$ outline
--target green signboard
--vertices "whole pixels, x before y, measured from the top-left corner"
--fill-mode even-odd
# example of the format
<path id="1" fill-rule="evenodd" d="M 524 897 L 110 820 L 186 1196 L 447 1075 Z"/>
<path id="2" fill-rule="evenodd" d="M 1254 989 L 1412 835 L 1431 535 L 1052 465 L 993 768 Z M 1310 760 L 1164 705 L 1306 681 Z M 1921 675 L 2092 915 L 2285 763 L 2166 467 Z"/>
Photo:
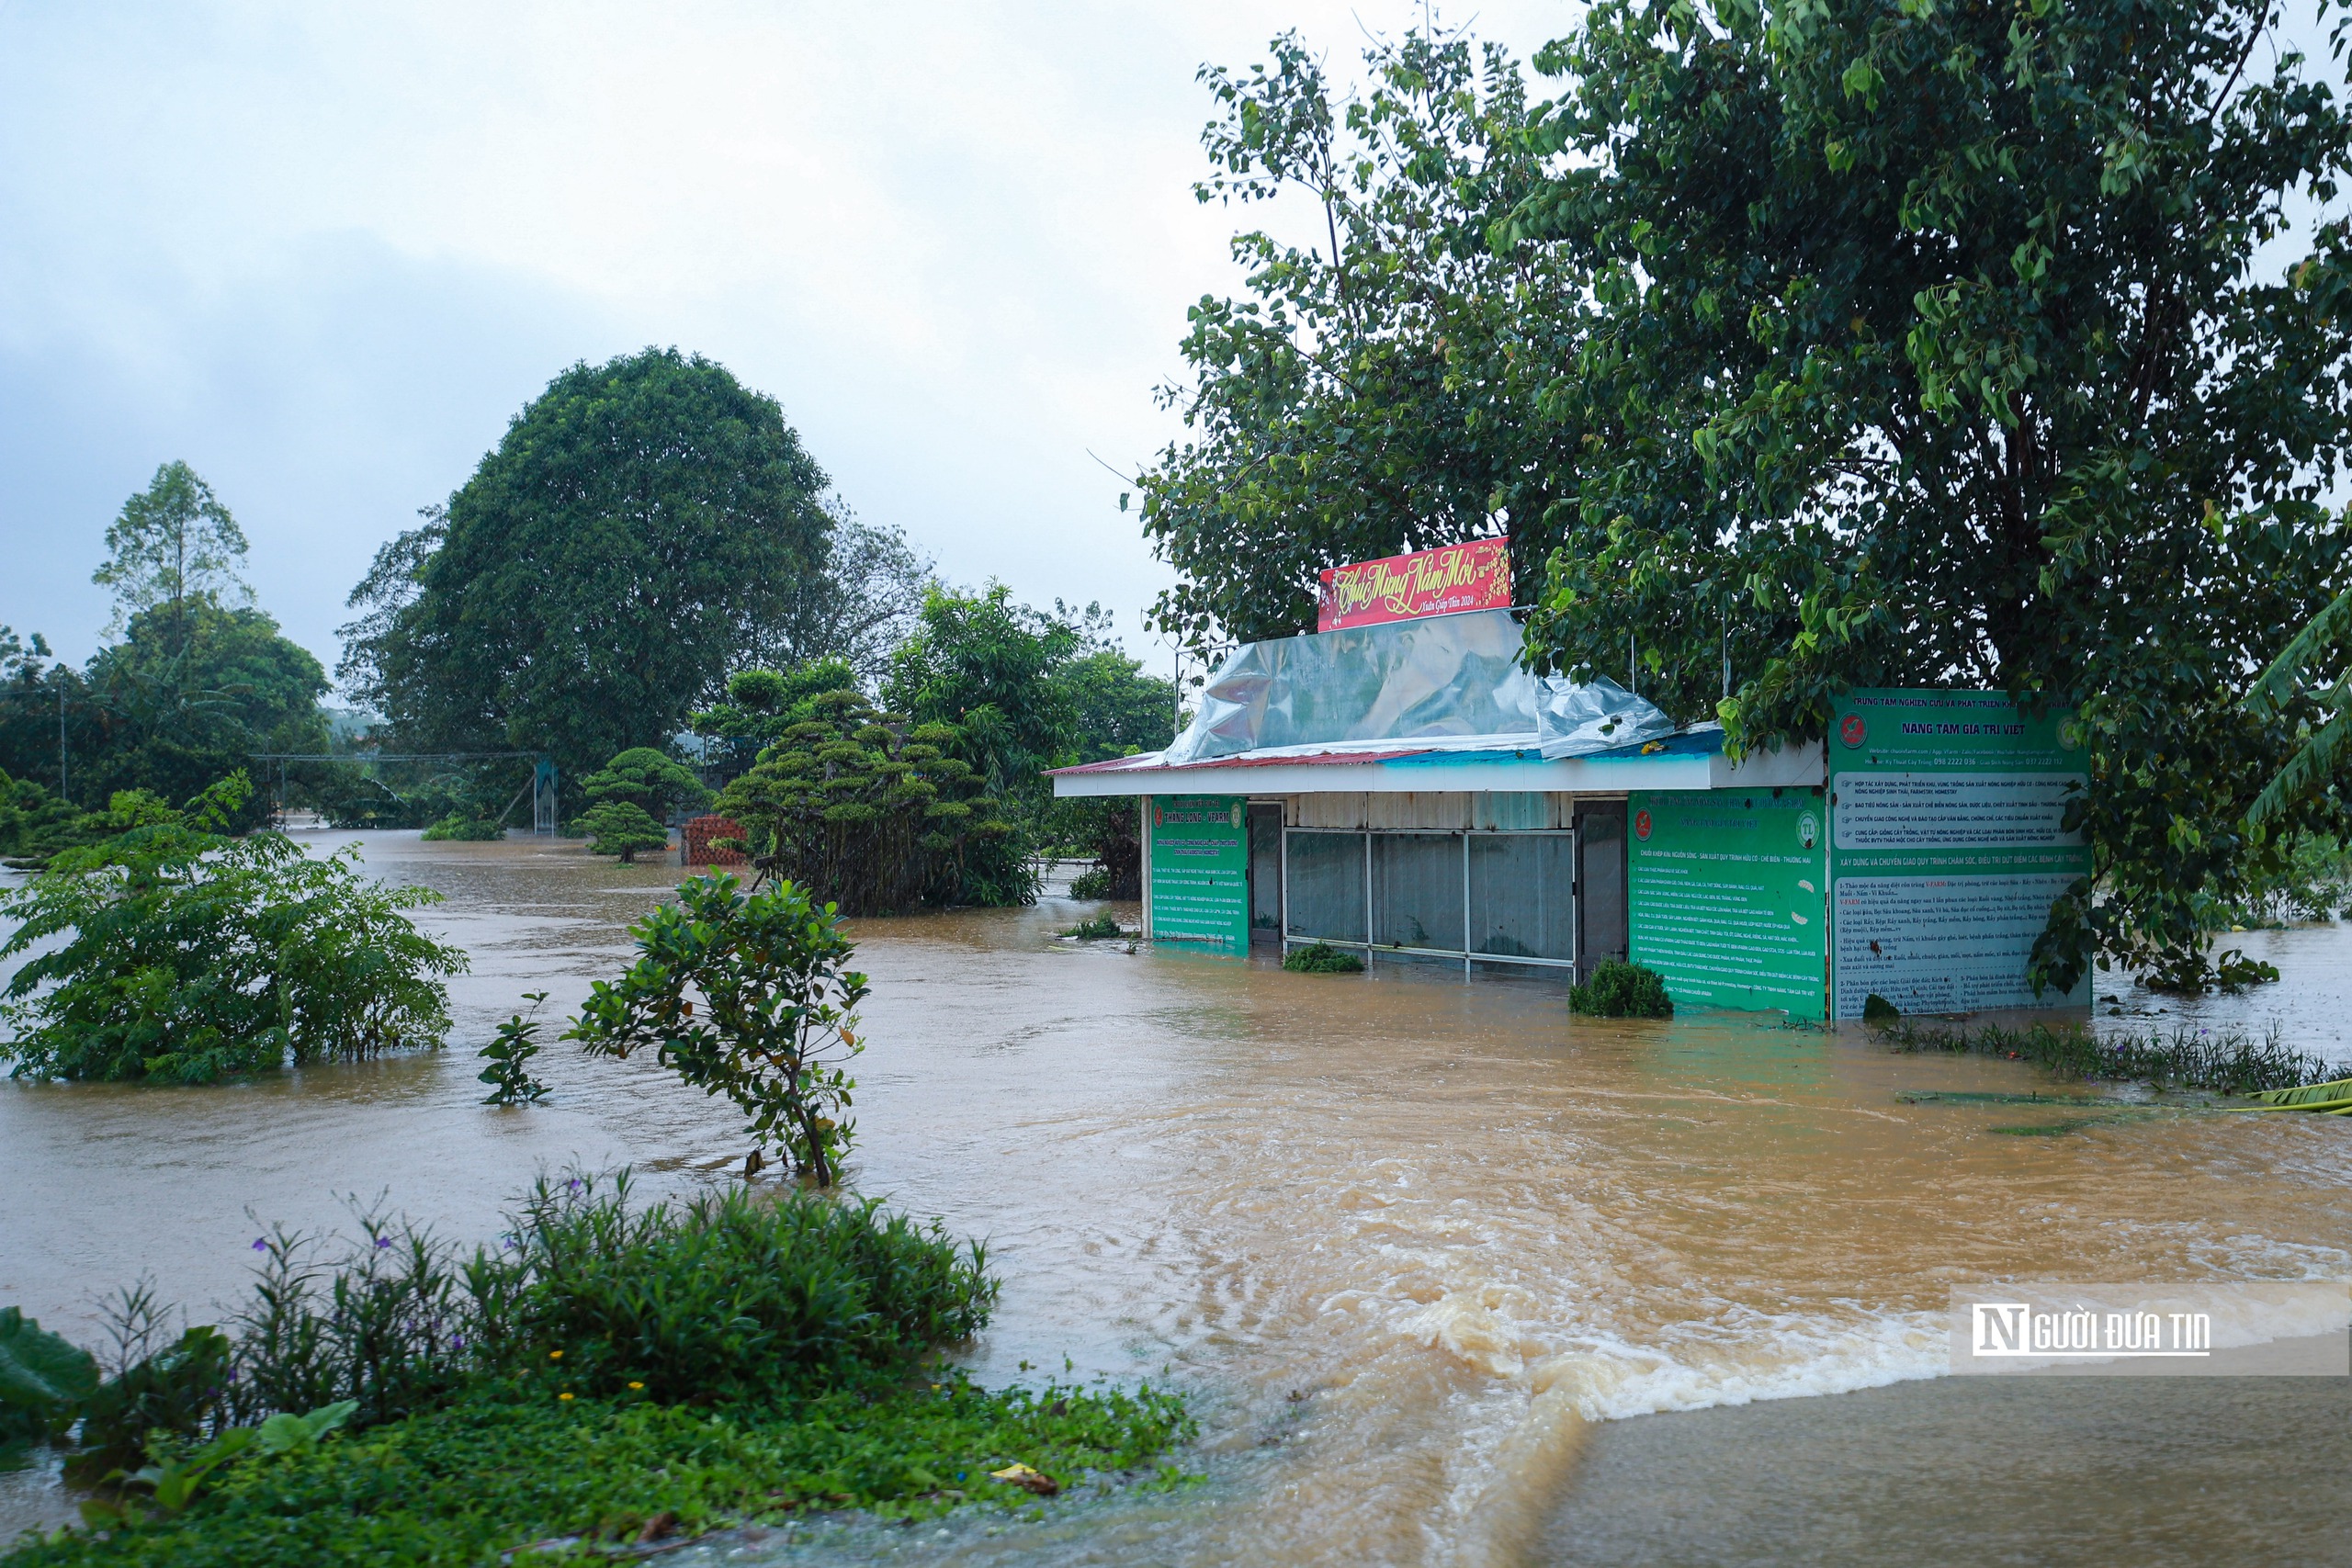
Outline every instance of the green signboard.
<path id="1" fill-rule="evenodd" d="M 1149 853 L 1151 931 L 1154 940 L 1198 943 L 1223 951 L 1246 952 L 1249 942 L 1248 855 L 1246 802 L 1242 797 L 1213 795 L 1152 796 Z"/>
<path id="2" fill-rule="evenodd" d="M 1634 793 L 1628 802 L 1628 931 L 1630 958 L 1659 972 L 1678 1005 L 1784 1010 L 1796 1017 L 1821 1018 L 1826 1006 L 1826 801 L 1813 787 Z"/>
<path id="3" fill-rule="evenodd" d="M 2069 996 L 2033 995 L 2025 976 L 2030 953 L 2055 899 L 2090 869 L 2090 850 L 2062 824 L 2068 804 L 2086 784 L 2086 764 L 2069 719 L 2024 716 L 2003 692 L 1930 690 L 1856 691 L 1836 704 L 1827 749 L 1832 826 L 1831 862 L 1834 1017 L 1860 1017 L 1869 995 L 1879 994 L 1907 1013 L 2086 1005 L 2088 981 Z"/>

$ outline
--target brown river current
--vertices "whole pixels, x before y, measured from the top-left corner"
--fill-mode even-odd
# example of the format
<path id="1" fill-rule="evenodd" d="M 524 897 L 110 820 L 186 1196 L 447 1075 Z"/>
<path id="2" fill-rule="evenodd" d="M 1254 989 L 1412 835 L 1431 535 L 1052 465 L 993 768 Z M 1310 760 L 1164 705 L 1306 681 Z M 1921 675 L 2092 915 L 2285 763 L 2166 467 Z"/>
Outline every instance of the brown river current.
<path id="1" fill-rule="evenodd" d="M 2352 1393 L 2342 1380 L 1958 1380 L 1941 1377 L 1949 1288 L 1984 1279 L 2153 1281 L 2352 1276 L 2352 1119 L 2152 1111 L 2045 1137 L 1991 1131 L 2052 1114 L 2013 1105 L 1904 1101 L 1903 1090 L 2024 1091 L 2039 1081 L 2023 1065 L 1892 1055 L 1860 1039 L 1709 1015 L 1655 1024 L 1570 1021 L 1554 987 L 1444 974 L 1293 976 L 1267 964 L 1056 943 L 1080 907 L 1051 900 L 1037 908 L 861 922 L 862 962 L 871 976 L 853 1185 L 989 1242 L 1005 1292 L 971 1359 L 984 1381 L 1023 1378 L 1020 1365 L 1186 1387 L 1204 1417 L 1194 1487 L 1057 1503 L 1035 1524 L 977 1515 L 916 1529 L 850 1523 L 700 1545 L 673 1561 L 1163 1563 L 2352 1562 Z M 469 1240 L 495 1233 L 500 1206 L 542 1166 L 631 1164 L 661 1190 L 728 1180 L 745 1152 L 733 1115 L 641 1062 L 591 1061 L 554 1045 L 535 1063 L 555 1094 L 535 1109 L 482 1108 L 474 1052 L 527 988 L 567 1013 L 626 951 L 625 925 L 674 883 L 675 867 L 619 868 L 563 844 L 429 845 L 396 833 L 367 840 L 370 869 L 448 896 L 422 919 L 470 949 L 449 1051 L 211 1090 L 0 1085 L 0 1300 L 88 1339 L 101 1293 L 145 1273 L 200 1320 L 238 1292 L 264 1225 L 334 1226 L 356 1194 Z M 2340 926 L 2235 938 L 2288 968 L 2288 985 L 2212 1009 L 2209 1021 L 2280 1018 L 2290 1044 L 2352 1059 L 2352 944 Z M 50 1476 L 0 1477 L 0 1538 L 65 1506 Z"/>

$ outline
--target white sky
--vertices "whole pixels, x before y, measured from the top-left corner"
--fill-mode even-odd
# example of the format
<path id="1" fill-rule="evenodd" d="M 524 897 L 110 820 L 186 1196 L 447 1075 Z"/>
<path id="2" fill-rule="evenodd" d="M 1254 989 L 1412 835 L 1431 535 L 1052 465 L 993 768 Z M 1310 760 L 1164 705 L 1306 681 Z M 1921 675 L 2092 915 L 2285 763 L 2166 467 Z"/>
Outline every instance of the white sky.
<path id="1" fill-rule="evenodd" d="M 1243 215 L 1193 200 L 1209 100 L 1193 76 L 1204 60 L 1244 67 L 1284 28 L 1351 69 L 1368 28 L 1395 30 L 1420 18 L 1419 4 L 994 4 L 127 5 L 0 0 L 0 620 L 85 659 L 108 610 L 90 578 L 108 520 L 164 459 L 185 458 L 217 489 L 254 542 L 249 575 L 265 607 L 332 667 L 344 597 L 379 544 L 460 485 L 514 413 L 563 367 L 660 343 L 707 354 L 778 400 L 852 508 L 903 528 L 958 582 L 1001 577 L 1030 602 L 1102 600 L 1140 654 L 1139 615 L 1166 579 L 1089 449 L 1130 473 L 1174 433 L 1149 390 L 1176 374 L 1186 306 L 1238 283 L 1224 247 Z M 1573 16 L 1558 0 L 1481 6 L 1475 30 L 1525 55 Z"/>

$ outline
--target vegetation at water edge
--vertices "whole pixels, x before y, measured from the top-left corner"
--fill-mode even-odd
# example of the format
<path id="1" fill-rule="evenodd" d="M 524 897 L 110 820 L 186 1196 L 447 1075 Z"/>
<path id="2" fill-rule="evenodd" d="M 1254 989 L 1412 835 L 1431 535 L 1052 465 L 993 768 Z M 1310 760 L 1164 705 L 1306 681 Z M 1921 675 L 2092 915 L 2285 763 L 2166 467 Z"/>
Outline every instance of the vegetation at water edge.
<path id="1" fill-rule="evenodd" d="M 91 1500 L 88 1527 L 23 1544 L 5 1558 L 10 1568 L 74 1563 L 272 1565 L 361 1559 L 396 1565 L 480 1563 L 543 1541 L 552 1552 L 592 1551 L 815 1510 L 861 1506 L 911 1518 L 977 1502 L 1014 1507 L 1091 1472 L 1146 1472 L 1193 1427 L 1180 1400 L 1147 1386 L 987 1390 L 928 1359 L 985 1322 L 995 1291 L 982 1251 L 868 1203 L 789 1190 L 771 1199 L 740 1190 L 676 1203 L 636 1203 L 626 1175 L 540 1181 L 499 1246 L 462 1257 L 430 1235 L 367 1216 L 347 1253 L 331 1258 L 319 1238 L 266 1235 L 254 1293 L 228 1326 L 167 1334 L 165 1312 L 142 1291 L 123 1298 L 112 1376 L 62 1342 L 41 1347 L 73 1389 L 39 1416 L 48 1432 L 81 1420 L 74 1474 L 117 1478 Z"/>
<path id="2" fill-rule="evenodd" d="M 1898 1021 L 1884 1028 L 1879 1038 L 1897 1052 L 1962 1054 L 2024 1061 L 2064 1079 L 2141 1082 L 2161 1089 L 2199 1089 L 2236 1096 L 2324 1082 L 2341 1075 L 2342 1067 L 2284 1045 L 2275 1026 L 2260 1038 L 2240 1029 L 2211 1030 L 2178 1024 L 2171 1032 L 2098 1032 L 2062 1024 L 2036 1023 L 2024 1027 L 1918 1024 Z"/>
<path id="3" fill-rule="evenodd" d="M 1568 1001 L 1571 1012 L 1601 1017 L 1624 1018 L 1669 1018 L 1674 1010 L 1661 975 L 1644 965 L 1612 959 L 1599 963 L 1588 982 L 1572 986 Z"/>
<path id="4" fill-rule="evenodd" d="M 24 958 L 0 996 L 0 1056 L 18 1077 L 187 1083 L 438 1043 L 447 1024 L 445 978 L 468 967 L 463 951 L 424 935 L 404 915 L 438 898 L 424 889 L 386 887 L 359 874 L 355 849 L 316 858 L 277 832 L 232 838 L 220 830 L 247 803 L 251 787 L 241 772 L 205 791 L 187 813 L 164 812 L 97 844 L 62 852 L 31 881 L 0 897 L 0 919 L 18 922 L 0 948 L 0 959 Z"/>
<path id="5" fill-rule="evenodd" d="M 1291 972 L 1311 974 L 1359 974 L 1364 971 L 1364 961 L 1359 954 L 1336 948 L 1327 942 L 1317 942 L 1288 952 L 1283 959 L 1283 967 Z"/>
<path id="6" fill-rule="evenodd" d="M 772 1145 L 821 1188 L 835 1180 L 854 1132 L 848 1110 L 855 1085 L 843 1065 L 860 1052 L 855 1009 L 868 993 L 865 976 L 847 967 L 855 949 L 834 905 L 819 905 L 789 880 L 745 889 L 734 876 L 715 873 L 682 883 L 676 903 L 659 906 L 629 928 L 640 956 L 616 982 L 597 981 L 567 1036 L 594 1054 L 623 1057 L 650 1045 L 661 1065 L 707 1094 L 725 1094 L 746 1115 L 756 1170 L 762 1152 Z"/>

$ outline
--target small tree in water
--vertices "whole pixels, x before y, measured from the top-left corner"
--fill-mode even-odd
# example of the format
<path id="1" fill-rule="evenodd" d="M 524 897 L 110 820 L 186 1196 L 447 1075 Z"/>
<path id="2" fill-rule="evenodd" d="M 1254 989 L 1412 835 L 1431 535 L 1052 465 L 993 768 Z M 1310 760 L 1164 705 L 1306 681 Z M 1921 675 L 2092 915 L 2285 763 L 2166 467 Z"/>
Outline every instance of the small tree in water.
<path id="1" fill-rule="evenodd" d="M 640 1046 L 652 1045 L 660 1063 L 707 1094 L 725 1094 L 743 1111 L 756 1148 L 775 1146 L 801 1174 L 823 1187 L 835 1181 L 854 1128 L 845 1115 L 855 1085 L 842 1065 L 859 1052 L 854 1008 L 869 993 L 865 976 L 846 968 L 854 949 L 832 905 L 817 906 L 797 885 L 784 880 L 746 893 L 733 875 L 707 874 L 681 885 L 678 904 L 656 908 L 630 928 L 640 957 L 617 983 L 599 982 L 567 1035 L 594 1053 L 625 1058 Z"/>
<path id="2" fill-rule="evenodd" d="M 624 750 L 582 781 L 582 787 L 594 803 L 573 827 L 590 836 L 589 852 L 617 855 L 623 864 L 631 864 L 638 851 L 665 849 L 668 832 L 657 814 L 673 805 L 696 807 L 708 804 L 709 792 L 691 771 L 657 750 L 640 747 Z"/>

